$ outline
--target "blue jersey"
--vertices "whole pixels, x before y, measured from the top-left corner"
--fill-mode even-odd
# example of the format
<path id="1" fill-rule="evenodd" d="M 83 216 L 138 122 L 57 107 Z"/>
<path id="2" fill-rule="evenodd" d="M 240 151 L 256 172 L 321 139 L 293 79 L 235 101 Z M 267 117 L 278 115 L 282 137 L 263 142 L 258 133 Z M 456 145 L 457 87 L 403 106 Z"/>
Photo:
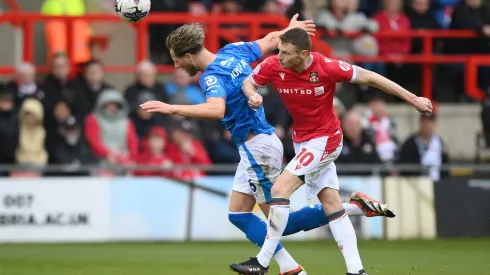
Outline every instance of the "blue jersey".
<path id="1" fill-rule="evenodd" d="M 258 110 L 253 110 L 248 104 L 248 99 L 243 93 L 241 88 L 244 81 L 252 72 L 251 63 L 260 59 L 262 55 L 261 50 L 257 42 L 240 42 L 229 44 L 217 52 L 217 58 L 205 70 L 200 78 L 200 84 L 207 98 L 214 97 L 223 98 L 226 103 L 226 109 L 224 117 L 221 121 L 224 126 L 231 134 L 234 142 L 239 146 L 244 143 L 250 133 L 257 134 L 273 134 L 275 130 L 266 120 L 262 105 Z"/>

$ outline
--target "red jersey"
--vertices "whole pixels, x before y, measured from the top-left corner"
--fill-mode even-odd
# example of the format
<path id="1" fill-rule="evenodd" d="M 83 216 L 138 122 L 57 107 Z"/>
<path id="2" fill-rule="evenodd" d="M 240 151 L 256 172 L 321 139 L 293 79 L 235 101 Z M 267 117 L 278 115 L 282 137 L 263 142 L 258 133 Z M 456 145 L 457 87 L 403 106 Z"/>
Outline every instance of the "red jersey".
<path id="1" fill-rule="evenodd" d="M 312 52 L 309 64 L 308 63 L 303 72 L 299 73 L 292 69 L 285 69 L 280 66 L 277 55 L 268 58 L 256 67 L 251 76 L 251 78 L 255 85 L 262 87 L 269 82 L 273 85 L 281 97 L 293 119 L 293 138 L 294 142 L 302 142 L 310 140 L 317 137 L 334 135 L 340 128 L 340 122 L 336 116 L 333 101 L 337 82 L 352 82 L 356 80 L 357 76 L 357 67 L 342 61 L 328 58 L 317 52 Z"/>

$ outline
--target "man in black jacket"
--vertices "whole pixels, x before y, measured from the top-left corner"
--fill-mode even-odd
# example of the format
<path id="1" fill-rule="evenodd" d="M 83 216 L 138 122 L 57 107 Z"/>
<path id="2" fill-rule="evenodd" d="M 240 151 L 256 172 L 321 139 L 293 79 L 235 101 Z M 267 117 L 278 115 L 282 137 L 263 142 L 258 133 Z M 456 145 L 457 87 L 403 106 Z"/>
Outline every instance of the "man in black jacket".
<path id="1" fill-rule="evenodd" d="M 125 97 L 130 106 L 132 112 L 139 108 L 139 98 L 140 94 L 145 93 L 151 93 L 154 98 L 159 101 L 168 102 L 168 97 L 164 87 L 163 83 L 157 81 L 157 73 L 156 66 L 152 62 L 148 61 L 141 61 L 137 66 L 136 75 L 136 79 L 133 84 L 126 88 Z"/>
<path id="2" fill-rule="evenodd" d="M 342 121 L 343 137 L 343 147 L 341 153 L 335 163 L 342 164 L 381 164 L 381 161 L 377 152 L 375 144 L 370 135 L 362 128 L 360 115 L 355 111 L 351 111 L 346 114 Z M 360 172 L 353 171 L 343 172 L 340 170 L 338 174 L 351 175 L 370 175 L 373 173 L 369 171 L 368 172 L 364 171 Z"/>
<path id="3" fill-rule="evenodd" d="M 19 131 L 18 112 L 14 105 L 15 92 L 11 90 L 5 90 L 0 88 L 0 164 L 15 164 L 15 152 L 17 148 L 18 142 Z M 0 175 L 2 175 L 1 171 Z"/>
<path id="4" fill-rule="evenodd" d="M 441 173 L 440 169 L 441 165 L 449 163 L 449 158 L 446 147 L 443 142 L 442 138 L 436 133 L 436 117 L 435 112 L 431 114 L 422 114 L 420 120 L 420 127 L 419 131 L 408 138 L 402 146 L 398 161 L 401 164 L 416 164 L 424 166 L 428 169 L 428 174 L 434 181 L 438 181 L 442 177 L 447 175 L 447 173 Z M 400 175 L 411 176 L 424 175 L 424 172 L 401 171 Z"/>

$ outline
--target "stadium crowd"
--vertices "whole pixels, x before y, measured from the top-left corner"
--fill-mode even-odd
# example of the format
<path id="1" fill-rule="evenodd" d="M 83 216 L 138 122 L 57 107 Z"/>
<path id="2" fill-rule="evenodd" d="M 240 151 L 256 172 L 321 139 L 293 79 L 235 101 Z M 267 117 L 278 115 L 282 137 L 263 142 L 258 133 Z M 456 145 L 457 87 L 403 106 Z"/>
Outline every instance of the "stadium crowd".
<path id="1" fill-rule="evenodd" d="M 97 60 L 87 61 L 76 76 L 72 77 L 70 61 L 61 53 L 52 60 L 52 71 L 39 81 L 34 65 L 25 63 L 18 67 L 15 79 L 0 86 L 0 164 L 22 164 L 43 166 L 49 164 L 135 164 L 171 167 L 175 165 L 238 163 L 239 156 L 230 134 L 216 121 L 195 121 L 176 116 L 152 115 L 141 110 L 138 105 L 149 100 L 160 100 L 173 104 L 199 104 L 205 100 L 195 80 L 179 69 L 173 73 L 173 81 L 162 83 L 158 81 L 155 65 L 147 60 L 137 65 L 134 83 L 120 92 L 104 81 L 104 66 Z M 402 38 L 375 39 L 371 34 L 379 30 L 434 29 L 448 28 L 477 30 L 482 36 L 471 41 L 447 40 L 435 42 L 434 51 L 458 54 L 489 53 L 490 10 L 481 0 L 382 0 L 337 0 L 323 1 L 263 0 L 185 1 L 154 1 L 152 9 L 158 11 L 185 11 L 195 14 L 212 12 L 235 13 L 244 11 L 274 13 L 286 16 L 298 12 L 305 18 L 313 18 L 321 28 L 337 31 L 336 36 L 326 38 L 337 56 L 347 60 L 350 54 L 399 56 L 410 53 L 421 53 L 421 41 Z M 338 86 L 334 103 L 344 131 L 344 147 L 337 163 L 375 163 L 391 166 L 396 163 L 407 163 L 438 167 L 449 161 L 442 137 L 436 135 L 437 113 L 421 116 L 420 130 L 405 140 L 397 140 L 395 124 L 387 112 L 386 103 L 396 100 L 366 87 L 343 84 Z M 274 126 L 285 147 L 285 162 L 294 157 L 291 135 L 291 119 L 273 87 L 266 87 L 262 92 L 267 119 Z M 441 75 L 435 74 L 434 93 L 437 101 L 457 101 L 466 100 L 463 87 L 463 66 L 443 66 L 435 71 L 444 73 L 446 81 L 441 81 Z M 420 89 L 420 67 L 416 65 L 388 64 L 358 64 L 384 75 L 416 92 Z M 174 26 L 150 26 L 152 59 L 158 62 L 168 55 L 162 40 Z M 189 179 L 204 173 L 196 170 L 179 171 L 163 172 L 133 171 L 137 175 L 158 175 L 183 179 Z M 487 68 L 481 68 L 479 83 L 486 91 L 490 85 Z M 490 133 L 490 112 L 484 108 L 483 121 Z M 353 38 L 341 35 L 349 31 L 363 31 L 363 36 Z M 430 171 L 434 180 L 440 177 L 438 171 Z M 358 102 L 367 103 L 365 107 L 356 107 Z"/>

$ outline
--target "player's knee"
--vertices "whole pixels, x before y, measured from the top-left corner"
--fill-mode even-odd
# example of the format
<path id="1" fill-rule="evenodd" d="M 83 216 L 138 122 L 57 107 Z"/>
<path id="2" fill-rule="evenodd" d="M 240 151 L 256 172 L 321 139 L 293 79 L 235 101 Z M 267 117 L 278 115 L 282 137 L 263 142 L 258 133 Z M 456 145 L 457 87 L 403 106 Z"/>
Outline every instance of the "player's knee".
<path id="1" fill-rule="evenodd" d="M 342 202 L 337 190 L 326 188 L 319 193 L 319 198 L 321 202 L 325 212 L 328 214 L 342 210 L 343 208 Z"/>
<path id="2" fill-rule="evenodd" d="M 285 185 L 281 184 L 274 184 L 272 188 L 271 189 L 271 194 L 273 198 L 286 198 L 290 197 L 287 195 L 287 189 Z"/>

